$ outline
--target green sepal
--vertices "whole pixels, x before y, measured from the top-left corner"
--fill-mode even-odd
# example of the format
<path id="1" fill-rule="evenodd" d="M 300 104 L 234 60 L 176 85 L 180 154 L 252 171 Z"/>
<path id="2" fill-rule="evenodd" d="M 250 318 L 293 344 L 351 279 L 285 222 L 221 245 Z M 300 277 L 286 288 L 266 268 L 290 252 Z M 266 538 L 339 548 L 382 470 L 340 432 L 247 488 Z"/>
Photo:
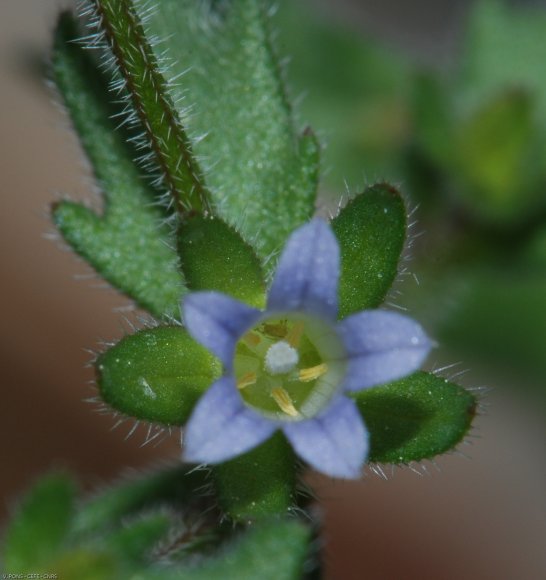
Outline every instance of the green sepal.
<path id="1" fill-rule="evenodd" d="M 21 501 L 6 532 L 3 559 L 6 572 L 17 574 L 41 571 L 60 553 L 69 533 L 74 507 L 76 487 L 72 479 L 65 474 L 50 474 L 40 479 Z"/>
<path id="2" fill-rule="evenodd" d="M 164 326 L 145 330 L 128 336 L 99 356 L 95 364 L 99 391 L 103 400 L 116 410 L 124 414 L 138 419 L 170 425 L 179 425 L 186 422 L 196 402 L 203 393 L 221 373 L 220 362 L 207 350 L 192 339 L 185 330 L 177 326 Z"/>
<path id="3" fill-rule="evenodd" d="M 255 307 L 262 309 L 265 305 L 265 282 L 261 265 L 252 247 L 242 239 L 241 235 L 232 227 L 219 218 L 209 218 L 198 215 L 185 220 L 180 226 L 178 238 L 178 249 L 181 267 L 189 290 L 217 290 Z"/>
<path id="4" fill-rule="evenodd" d="M 401 464 L 428 459 L 454 448 L 468 432 L 475 414 L 477 402 L 475 397 L 468 391 L 436 375 L 424 372 L 418 372 L 399 381 L 354 393 L 353 397 L 356 401 L 370 434 L 371 448 L 369 458 L 370 462 Z"/>
<path id="5" fill-rule="evenodd" d="M 135 300 L 137 304 L 157 317 L 178 315 L 178 301 L 184 289 L 176 253 L 172 248 L 174 244 L 172 228 L 165 225 L 166 211 L 158 206 L 156 194 L 141 176 L 141 171 L 133 161 L 138 154 L 129 142 L 130 133 L 116 128 L 120 108 L 111 104 L 106 79 L 98 70 L 89 53 L 72 40 L 81 36 L 70 13 L 63 13 L 60 18 L 56 31 L 52 62 L 53 78 L 79 137 L 98 183 L 104 193 L 104 211 L 102 216 L 79 204 L 63 201 L 53 207 L 53 220 L 66 242 L 105 279 L 116 288 Z"/>
<path id="6" fill-rule="evenodd" d="M 282 519 L 273 519 L 269 521 L 257 523 L 247 529 L 237 538 L 231 541 L 223 552 L 202 563 L 198 568 L 181 568 L 180 571 L 152 573 L 145 576 L 146 580 L 224 580 L 229 579 L 248 580 L 300 580 L 303 576 L 303 568 L 309 552 L 309 545 L 311 538 L 311 529 L 296 520 Z"/>
<path id="7" fill-rule="evenodd" d="M 193 151 L 200 160 L 217 214 L 231 224 L 236 224 L 246 240 L 257 239 L 259 257 L 264 260 L 280 249 L 291 232 L 310 218 L 313 212 L 318 182 L 319 145 L 311 132 L 298 130 L 283 86 L 279 63 L 273 47 L 267 3 L 260 0 L 233 0 L 229 2 L 182 0 L 162 0 L 150 12 L 146 2 L 139 0 L 134 4 L 145 22 L 148 34 L 163 39 L 154 48 L 159 61 L 164 63 L 163 74 L 171 82 L 170 89 L 173 102 L 179 103 L 179 114 L 193 143 Z M 165 52 L 173 57 L 165 59 Z"/>
<path id="8" fill-rule="evenodd" d="M 258 447 L 243 455 L 216 466 L 212 471 L 220 505 L 233 519 L 243 521 L 258 519 L 263 517 L 285 513 L 294 505 L 295 498 L 296 470 L 294 453 L 282 433 L 276 433 L 273 437 Z"/>
<path id="9" fill-rule="evenodd" d="M 388 184 L 378 184 L 368 188 L 349 202 L 332 221 L 332 227 L 340 245 L 341 259 L 341 270 L 339 290 L 339 314 L 340 318 L 367 308 L 375 308 L 383 302 L 398 272 L 398 265 L 405 241 L 407 221 L 405 205 L 398 191 Z"/>

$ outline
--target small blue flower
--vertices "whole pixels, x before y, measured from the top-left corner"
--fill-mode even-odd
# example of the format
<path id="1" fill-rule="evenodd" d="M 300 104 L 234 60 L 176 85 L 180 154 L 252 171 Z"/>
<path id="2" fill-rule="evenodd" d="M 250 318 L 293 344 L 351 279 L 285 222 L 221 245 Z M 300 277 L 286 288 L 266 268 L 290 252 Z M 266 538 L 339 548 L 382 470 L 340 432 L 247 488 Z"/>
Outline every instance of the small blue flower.
<path id="1" fill-rule="evenodd" d="M 355 403 L 345 394 L 398 379 L 418 369 L 429 353 L 431 342 L 417 322 L 400 314 L 382 310 L 365 310 L 337 322 L 340 263 L 339 245 L 329 225 L 321 219 L 315 219 L 291 235 L 283 252 L 268 297 L 267 308 L 262 312 L 217 292 L 199 292 L 188 294 L 183 303 L 185 324 L 193 337 L 219 357 L 224 366 L 224 376 L 214 383 L 198 402 L 186 427 L 184 437 L 186 461 L 211 464 L 224 462 L 253 448 L 267 439 L 278 429 L 282 431 L 298 455 L 316 470 L 335 477 L 358 478 L 368 454 L 368 434 Z"/>

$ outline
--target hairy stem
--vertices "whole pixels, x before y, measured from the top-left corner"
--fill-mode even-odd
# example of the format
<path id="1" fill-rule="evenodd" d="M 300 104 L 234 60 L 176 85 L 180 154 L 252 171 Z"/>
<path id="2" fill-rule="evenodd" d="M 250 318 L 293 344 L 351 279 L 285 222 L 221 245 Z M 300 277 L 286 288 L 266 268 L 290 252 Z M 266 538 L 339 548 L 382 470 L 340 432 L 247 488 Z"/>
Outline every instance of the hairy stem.
<path id="1" fill-rule="evenodd" d="M 135 11 L 131 0 L 92 0 L 102 30 L 106 36 L 136 113 L 143 127 L 162 175 L 164 183 L 176 202 L 179 211 L 184 215 L 193 211 L 199 211 L 208 208 L 208 194 L 201 171 L 193 155 L 190 141 L 181 123 L 171 98 L 168 93 L 167 83 L 159 70 L 158 62 L 146 37 L 142 24 Z"/>

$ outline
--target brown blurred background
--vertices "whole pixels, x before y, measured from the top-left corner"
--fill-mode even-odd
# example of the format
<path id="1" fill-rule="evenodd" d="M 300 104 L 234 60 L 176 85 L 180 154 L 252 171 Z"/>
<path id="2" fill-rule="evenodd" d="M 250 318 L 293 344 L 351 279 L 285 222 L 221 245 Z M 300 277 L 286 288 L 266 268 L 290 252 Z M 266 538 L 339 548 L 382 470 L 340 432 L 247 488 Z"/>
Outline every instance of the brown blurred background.
<path id="1" fill-rule="evenodd" d="M 62 192 L 82 200 L 92 195 L 76 138 L 68 129 L 67 120 L 53 103 L 52 95 L 28 73 L 29 54 L 47 54 L 56 13 L 70 3 L 57 0 L 3 0 L 0 13 L 0 134 L 2 299 L 0 445 L 3 470 L 0 484 L 2 520 L 19 493 L 44 471 L 62 465 L 74 471 L 86 489 L 113 477 L 123 469 L 144 467 L 166 458 L 176 460 L 179 452 L 176 435 L 157 446 L 141 446 L 146 434 L 142 429 L 125 442 L 130 423 L 112 431 L 114 419 L 97 414 L 83 399 L 93 395 L 91 369 L 84 368 L 92 356 L 84 350 L 96 348 L 99 341 L 119 338 L 125 332 L 122 317 L 135 315 L 112 311 L 127 305 L 124 299 L 101 285 L 86 266 L 45 236 L 53 230 L 48 220 L 48 205 Z M 330 579 L 531 580 L 546 578 L 546 465 L 543 416 L 528 403 L 506 392 L 494 390 L 487 395 L 488 412 L 479 418 L 470 445 L 460 448 L 471 459 L 455 454 L 439 459 L 440 470 L 428 464 L 429 476 L 399 469 L 386 481 L 371 474 L 359 483 L 332 482 L 316 476 L 312 479 L 324 501 Z M 370 31 L 380 29 L 389 40 L 421 54 L 445 57 L 456 42 L 459 19 L 469 2 L 441 3 L 369 0 L 335 3 L 342 16 Z M 470 387 L 480 379 L 470 371 L 462 381 Z"/>

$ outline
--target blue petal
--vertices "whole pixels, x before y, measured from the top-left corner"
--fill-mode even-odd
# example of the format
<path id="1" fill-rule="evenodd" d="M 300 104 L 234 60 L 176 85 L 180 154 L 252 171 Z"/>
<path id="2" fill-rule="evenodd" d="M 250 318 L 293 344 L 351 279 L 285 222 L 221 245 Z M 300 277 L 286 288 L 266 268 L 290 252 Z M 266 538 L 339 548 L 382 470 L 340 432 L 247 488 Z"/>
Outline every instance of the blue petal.
<path id="1" fill-rule="evenodd" d="M 242 454 L 258 445 L 270 437 L 276 428 L 275 424 L 266 420 L 245 406 L 237 390 L 234 379 L 230 377 L 223 377 L 213 384 L 198 402 L 183 432 L 184 449 L 183 458 L 187 462 L 213 464 L 220 463 Z"/>
<path id="2" fill-rule="evenodd" d="M 353 391 L 359 390 L 399 379 L 419 369 L 430 351 L 432 344 L 420 325 L 410 318 L 398 313 L 380 310 L 362 311 L 339 322 L 337 329 L 345 345 L 348 355 L 348 369 L 342 388 Z"/>
<path id="3" fill-rule="evenodd" d="M 183 300 L 182 304 L 185 324 L 190 334 L 199 342 L 219 357 L 228 371 L 232 368 L 235 346 L 237 341 L 247 329 L 257 322 L 261 315 L 260 311 L 254 309 L 223 294 L 212 292 L 196 292 L 188 294 Z"/>
<path id="4" fill-rule="evenodd" d="M 290 237 L 280 258 L 276 273 L 269 293 L 268 306 L 270 310 L 284 311 L 301 310 L 335 320 L 337 316 L 338 303 L 337 299 L 338 281 L 340 270 L 340 259 L 338 242 L 328 224 L 320 219 L 315 219 L 294 232 Z"/>
<path id="5" fill-rule="evenodd" d="M 297 454 L 316 470 L 334 477 L 353 479 L 359 478 L 368 453 L 368 434 L 354 402 L 343 396 L 336 399 L 323 415 L 306 421 L 289 423 L 282 427 L 284 432 Z"/>

